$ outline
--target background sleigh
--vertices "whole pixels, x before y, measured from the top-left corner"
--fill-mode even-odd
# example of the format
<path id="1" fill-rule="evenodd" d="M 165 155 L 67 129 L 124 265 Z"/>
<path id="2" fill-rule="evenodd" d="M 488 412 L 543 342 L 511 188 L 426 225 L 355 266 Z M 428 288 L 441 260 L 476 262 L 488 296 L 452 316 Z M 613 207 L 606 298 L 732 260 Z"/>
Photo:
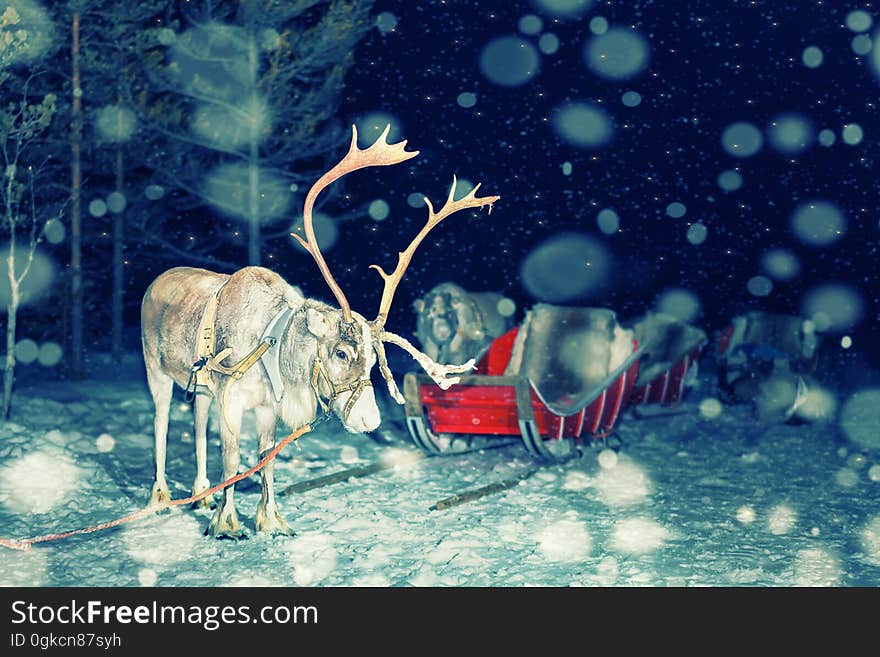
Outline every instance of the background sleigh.
<path id="1" fill-rule="evenodd" d="M 727 403 L 753 403 L 760 416 L 765 418 L 781 413 L 785 420 L 789 419 L 806 400 L 808 385 L 814 384 L 821 340 L 812 323 L 799 316 L 753 311 L 733 318 L 731 324 L 717 333 L 718 386 Z M 775 381 L 776 392 L 770 396 L 764 393 L 763 386 Z"/>
<path id="2" fill-rule="evenodd" d="M 461 376 L 461 382 L 444 391 L 425 375 L 410 373 L 404 378 L 405 411 L 408 431 L 414 443 L 429 453 L 448 453 L 454 436 L 477 436 L 492 437 L 519 436 L 530 454 L 543 458 L 563 458 L 573 451 L 579 440 L 605 437 L 613 428 L 625 403 L 631 394 L 638 375 L 640 352 L 631 332 L 620 328 L 611 310 L 588 308 L 567 308 L 538 304 L 527 315 L 523 323 L 495 340 L 478 362 L 476 374 Z"/>
<path id="3" fill-rule="evenodd" d="M 682 401 L 688 388 L 696 381 L 699 360 L 708 342 L 707 334 L 698 328 L 680 321 L 671 316 L 659 313 L 648 313 L 632 324 L 632 330 L 642 349 L 639 374 L 629 403 L 636 406 L 658 405 L 671 406 Z"/>

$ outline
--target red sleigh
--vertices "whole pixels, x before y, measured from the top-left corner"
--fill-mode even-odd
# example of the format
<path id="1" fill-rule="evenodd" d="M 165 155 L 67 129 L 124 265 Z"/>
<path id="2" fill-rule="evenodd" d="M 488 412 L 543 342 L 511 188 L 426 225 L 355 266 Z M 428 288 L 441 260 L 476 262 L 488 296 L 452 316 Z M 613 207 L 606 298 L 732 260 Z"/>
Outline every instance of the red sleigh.
<path id="1" fill-rule="evenodd" d="M 448 444 L 454 436 L 474 436 L 493 437 L 520 436 L 527 450 L 534 456 L 553 459 L 567 456 L 578 442 L 604 437 L 612 430 L 633 389 L 639 370 L 638 343 L 630 337 L 623 338 L 629 352 L 618 366 L 606 372 L 592 372 L 594 380 L 573 381 L 574 392 L 559 394 L 566 381 L 543 386 L 525 373 L 529 370 L 527 318 L 523 325 L 496 339 L 478 362 L 476 374 L 462 376 L 460 382 L 447 390 L 439 389 L 430 378 L 422 374 L 408 373 L 404 380 L 405 410 L 408 431 L 414 443 L 429 453 L 444 453 L 450 450 Z M 532 312 L 544 312 L 562 316 L 561 324 L 577 325 L 587 313 L 605 313 L 601 320 L 616 325 L 612 311 L 596 309 L 565 309 L 539 304 Z M 590 353 L 580 350 L 579 359 L 589 369 Z M 553 340 L 546 339 L 537 349 L 545 349 L 558 346 Z M 576 355 L 578 344 L 569 342 Z M 616 344 L 621 345 L 619 334 Z"/>

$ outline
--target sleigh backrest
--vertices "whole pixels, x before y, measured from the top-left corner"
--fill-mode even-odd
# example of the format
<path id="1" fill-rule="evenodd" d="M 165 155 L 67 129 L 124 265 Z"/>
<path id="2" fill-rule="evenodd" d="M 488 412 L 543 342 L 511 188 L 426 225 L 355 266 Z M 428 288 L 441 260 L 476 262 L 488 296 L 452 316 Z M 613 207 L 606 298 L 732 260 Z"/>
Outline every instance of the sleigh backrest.
<path id="1" fill-rule="evenodd" d="M 506 333 L 494 340 L 478 361 L 476 373 L 479 374 L 493 376 L 500 376 L 504 374 L 510 360 L 513 347 L 519 331 L 519 327 L 514 327 Z"/>
<path id="2" fill-rule="evenodd" d="M 643 349 L 640 359 L 640 369 L 639 384 L 652 380 L 657 375 L 669 369 L 676 363 L 706 344 L 708 338 L 704 331 L 694 326 L 681 321 L 674 317 L 661 313 L 648 313 L 631 324 L 638 343 Z"/>
<path id="3" fill-rule="evenodd" d="M 525 376 L 546 405 L 555 412 L 565 414 L 579 407 L 609 383 L 609 376 L 621 367 L 633 353 L 634 347 L 633 333 L 618 324 L 615 313 L 609 309 L 555 306 L 548 304 L 538 304 L 528 312 L 515 338 L 511 356 L 503 374 Z"/>

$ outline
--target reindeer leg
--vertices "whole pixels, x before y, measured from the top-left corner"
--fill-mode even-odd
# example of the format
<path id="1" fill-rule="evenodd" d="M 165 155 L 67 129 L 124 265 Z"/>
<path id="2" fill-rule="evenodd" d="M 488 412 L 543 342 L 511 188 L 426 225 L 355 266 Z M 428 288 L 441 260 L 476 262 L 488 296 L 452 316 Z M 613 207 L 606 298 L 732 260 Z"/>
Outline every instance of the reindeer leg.
<path id="1" fill-rule="evenodd" d="M 262 480 L 262 496 L 256 512 L 255 523 L 257 531 L 266 531 L 276 534 L 294 535 L 292 531 L 280 513 L 277 506 L 274 493 L 274 461 L 270 461 L 261 472 Z M 275 445 L 275 431 L 277 420 L 274 410 L 267 406 L 262 406 L 255 409 L 256 417 L 256 426 L 259 438 L 260 458 Z"/>
<path id="2" fill-rule="evenodd" d="M 218 409 L 221 415 L 221 439 L 224 480 L 234 477 L 238 472 L 240 461 L 240 449 L 239 436 L 243 410 L 241 404 L 230 399 L 225 407 L 218 397 Z M 218 538 L 229 538 L 238 540 L 246 537 L 246 533 L 239 520 L 234 503 L 234 484 L 224 489 L 222 498 L 205 533 Z"/>
<path id="3" fill-rule="evenodd" d="M 155 478 L 148 506 L 155 506 L 170 500 L 170 493 L 165 476 L 167 436 L 170 406 L 173 390 L 173 379 L 162 372 L 148 366 L 147 371 L 148 385 L 154 401 L 155 410 L 154 419 Z"/>
<path id="4" fill-rule="evenodd" d="M 198 393 L 194 402 L 195 425 L 195 446 L 197 471 L 192 490 L 192 495 L 197 495 L 210 488 L 210 483 L 206 473 L 207 463 L 207 435 L 208 413 L 212 397 L 205 393 Z M 208 507 L 212 502 L 210 495 L 195 503 L 195 507 Z"/>

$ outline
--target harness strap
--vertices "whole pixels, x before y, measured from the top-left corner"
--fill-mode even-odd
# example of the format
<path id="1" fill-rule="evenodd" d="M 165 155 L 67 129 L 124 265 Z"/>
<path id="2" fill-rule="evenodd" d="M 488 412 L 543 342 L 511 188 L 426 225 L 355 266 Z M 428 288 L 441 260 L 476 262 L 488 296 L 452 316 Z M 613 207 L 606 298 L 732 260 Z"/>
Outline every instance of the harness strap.
<path id="1" fill-rule="evenodd" d="M 211 382 L 211 372 L 203 366 L 208 360 L 213 357 L 216 337 L 215 322 L 220 293 L 228 281 L 227 278 L 215 291 L 208 300 L 203 313 L 198 332 L 194 363 L 202 365 L 197 368 L 194 367 L 195 385 L 209 387 Z"/>
<path id="2" fill-rule="evenodd" d="M 289 320 L 291 313 L 290 309 L 281 310 L 272 320 L 258 343 L 247 355 L 234 365 L 228 367 L 222 364 L 223 360 L 233 353 L 233 349 L 228 347 L 214 355 L 216 337 L 215 322 L 220 293 L 226 281 L 208 299 L 201 321 L 197 338 L 196 355 L 187 386 L 187 395 L 194 394 L 197 386 L 211 387 L 211 372 L 218 372 L 229 377 L 225 382 L 221 394 L 224 409 L 228 407 L 226 402 L 233 383 L 241 379 L 248 370 L 260 360 L 268 350 L 276 345 L 279 339 L 277 332 L 285 330 L 287 323 L 278 320 Z M 343 411 L 344 422 L 366 387 L 373 385 L 369 379 L 362 379 L 352 383 L 339 385 L 332 381 L 320 356 L 316 356 L 310 381 L 310 385 L 323 412 L 327 413 L 334 400 L 344 392 L 352 391 Z M 272 368 L 264 361 L 275 398 L 279 402 L 282 392 L 279 376 L 273 376 L 277 371 L 277 361 Z M 320 378 L 323 377 L 331 394 L 325 398 L 320 389 Z M 224 422 L 230 427 L 229 421 L 224 412 Z M 279 355 L 276 350 L 275 357 L 276 362 Z"/>
<path id="3" fill-rule="evenodd" d="M 186 390 L 187 400 L 192 399 L 198 386 L 211 389 L 212 379 L 212 372 L 219 372 L 230 377 L 223 387 L 222 396 L 224 410 L 228 407 L 226 403 L 233 382 L 240 380 L 243 376 L 275 342 L 275 338 L 265 338 L 240 361 L 229 368 L 220 363 L 233 352 L 232 348 L 226 348 L 215 355 L 216 335 L 215 322 L 220 293 L 228 281 L 228 278 L 213 293 L 206 304 L 200 324 L 196 342 L 196 353 Z M 223 419 L 227 427 L 231 426 L 225 411 Z"/>
<path id="4" fill-rule="evenodd" d="M 233 428 L 226 414 L 228 397 L 233 383 L 241 379 L 244 374 L 259 360 L 262 355 L 271 345 L 269 341 L 262 341 L 240 361 L 231 367 L 223 366 L 220 362 L 232 353 L 232 348 L 225 348 L 215 356 L 208 358 L 202 371 L 217 371 L 230 377 L 224 382 L 222 394 L 223 419 L 229 429 Z"/>
<path id="5" fill-rule="evenodd" d="M 324 413 L 328 412 L 329 408 L 329 403 L 324 401 L 324 397 L 319 389 L 320 377 L 323 375 L 325 379 L 330 386 L 331 390 L 331 397 L 328 402 L 332 402 L 333 392 L 333 385 L 326 373 L 320 356 L 317 356 L 313 368 L 310 383 L 312 389 L 321 408 Z"/>
<path id="6" fill-rule="evenodd" d="M 231 367 L 223 366 L 220 362 L 230 355 L 234 351 L 230 348 L 224 349 L 216 355 L 208 358 L 205 365 L 206 369 L 219 372 L 238 380 L 253 366 L 270 347 L 272 343 L 267 340 L 262 341 L 241 360 Z"/>
<path id="7" fill-rule="evenodd" d="M 216 330 L 215 325 L 220 293 L 228 281 L 228 279 L 215 290 L 209 299 L 203 313 L 197 337 L 196 352 L 190 380 L 190 385 L 195 378 L 195 385 L 208 387 L 211 382 L 211 372 L 216 371 L 232 377 L 236 380 L 240 379 L 260 358 L 275 342 L 275 338 L 265 338 L 240 361 L 231 367 L 224 366 L 220 363 L 233 352 L 233 348 L 226 348 L 214 355 L 214 350 L 216 342 Z"/>
<path id="8" fill-rule="evenodd" d="M 342 418 L 346 421 L 351 411 L 365 388 L 373 385 L 369 379 L 361 379 L 356 382 L 342 385 L 333 383 L 320 356 L 316 356 L 312 371 L 310 382 L 311 387 L 324 414 L 328 412 L 333 401 L 342 393 L 352 391 L 352 392 L 343 410 Z M 326 400 L 319 387 L 321 376 L 331 391 L 330 395 Z"/>

